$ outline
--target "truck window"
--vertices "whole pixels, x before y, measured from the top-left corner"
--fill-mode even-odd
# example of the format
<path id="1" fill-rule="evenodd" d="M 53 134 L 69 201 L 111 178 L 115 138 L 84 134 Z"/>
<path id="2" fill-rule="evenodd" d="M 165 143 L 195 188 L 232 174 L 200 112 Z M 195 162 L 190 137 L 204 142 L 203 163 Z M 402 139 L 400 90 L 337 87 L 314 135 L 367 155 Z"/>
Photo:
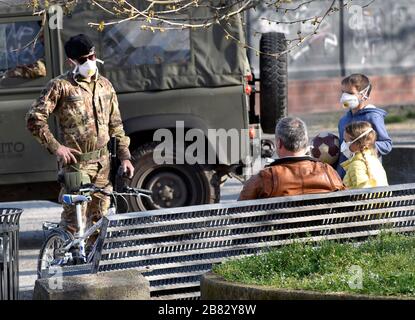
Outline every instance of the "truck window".
<path id="1" fill-rule="evenodd" d="M 41 21 L 19 21 L 21 22 L 4 23 L 0 23 L 0 88 L 4 88 L 24 86 L 37 86 L 43 83 L 47 75 L 45 54 L 44 35 L 41 29 Z"/>
<path id="2" fill-rule="evenodd" d="M 144 30 L 140 27 L 144 24 L 137 21 L 130 21 L 104 28 L 103 41 L 103 57 L 105 61 L 105 66 L 111 68 L 120 67 L 128 68 L 141 65 L 172 64 L 185 64 L 189 63 L 191 58 L 190 45 L 190 31 L 185 29 L 183 30 L 167 30 L 163 32 L 158 31 Z"/>

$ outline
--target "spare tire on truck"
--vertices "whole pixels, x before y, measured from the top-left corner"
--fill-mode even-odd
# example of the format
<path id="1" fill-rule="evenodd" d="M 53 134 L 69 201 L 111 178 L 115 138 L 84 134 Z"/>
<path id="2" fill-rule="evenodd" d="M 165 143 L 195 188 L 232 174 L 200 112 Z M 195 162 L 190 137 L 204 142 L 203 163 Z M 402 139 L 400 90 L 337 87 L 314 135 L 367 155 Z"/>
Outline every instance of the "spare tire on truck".
<path id="1" fill-rule="evenodd" d="M 287 53 L 283 54 L 278 58 L 268 55 L 283 52 L 288 49 L 284 33 L 270 32 L 262 35 L 260 42 L 260 49 L 261 53 L 266 53 L 260 55 L 260 112 L 261 126 L 264 133 L 274 133 L 276 122 L 287 115 L 288 103 L 288 83 L 287 60 Z"/>

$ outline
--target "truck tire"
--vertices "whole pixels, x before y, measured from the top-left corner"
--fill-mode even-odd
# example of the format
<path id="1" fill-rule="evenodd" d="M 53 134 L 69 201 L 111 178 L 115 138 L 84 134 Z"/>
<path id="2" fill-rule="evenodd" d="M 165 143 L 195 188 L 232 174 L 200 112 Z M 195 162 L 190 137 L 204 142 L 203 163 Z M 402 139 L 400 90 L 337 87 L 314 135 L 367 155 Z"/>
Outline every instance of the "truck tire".
<path id="1" fill-rule="evenodd" d="M 265 54 L 260 54 L 260 112 L 261 126 L 264 133 L 273 134 L 275 131 L 275 126 L 278 120 L 286 116 L 288 107 L 288 83 L 287 60 L 287 54 L 283 54 L 277 60 L 276 58 Z M 287 50 L 287 45 L 284 33 L 270 32 L 262 35 L 260 42 L 260 51 L 266 53 L 277 53 Z"/>
<path id="2" fill-rule="evenodd" d="M 139 147 L 133 154 L 133 164 L 135 168 L 134 176 L 129 182 L 130 187 L 147 189 L 153 191 L 152 200 L 145 197 L 129 197 L 128 202 L 130 211 L 141 211 L 165 208 L 179 207 L 215 203 L 220 201 L 220 181 L 215 171 L 206 168 L 200 165 L 174 164 L 164 164 L 160 165 L 155 163 L 153 157 L 153 152 L 158 143 L 149 143 Z"/>

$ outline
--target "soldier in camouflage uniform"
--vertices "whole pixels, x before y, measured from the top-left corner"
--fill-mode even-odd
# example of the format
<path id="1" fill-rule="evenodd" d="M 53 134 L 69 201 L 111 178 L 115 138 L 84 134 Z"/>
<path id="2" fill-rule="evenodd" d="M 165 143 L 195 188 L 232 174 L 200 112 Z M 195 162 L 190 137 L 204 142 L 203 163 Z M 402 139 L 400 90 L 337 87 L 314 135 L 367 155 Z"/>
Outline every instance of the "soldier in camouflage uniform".
<path id="1" fill-rule="evenodd" d="M 109 180 L 110 165 L 109 154 L 107 146 L 111 136 L 117 137 L 117 154 L 124 172 L 132 177 L 134 169 L 130 161 L 131 157 L 128 147 L 130 142 L 123 129 L 116 93 L 109 80 L 100 75 L 96 66 L 96 58 L 93 43 L 83 34 L 72 37 L 65 45 L 65 51 L 71 62 L 75 64 L 75 69 L 50 81 L 42 92 L 39 98 L 34 102 L 26 116 L 27 127 L 38 141 L 57 157 L 63 173 L 78 171 L 97 186 L 111 190 L 112 186 Z M 101 194 L 94 194 L 91 201 L 84 209 L 84 220 L 88 226 L 97 221 L 107 212 L 110 202 L 109 198 Z M 73 233 L 77 230 L 76 212 L 73 206 L 64 205 L 60 224 Z M 59 122 L 61 137 L 60 142 L 54 137 L 49 128 L 47 122 L 51 113 L 56 115 Z M 63 185 L 60 198 L 64 192 L 68 192 Z"/>

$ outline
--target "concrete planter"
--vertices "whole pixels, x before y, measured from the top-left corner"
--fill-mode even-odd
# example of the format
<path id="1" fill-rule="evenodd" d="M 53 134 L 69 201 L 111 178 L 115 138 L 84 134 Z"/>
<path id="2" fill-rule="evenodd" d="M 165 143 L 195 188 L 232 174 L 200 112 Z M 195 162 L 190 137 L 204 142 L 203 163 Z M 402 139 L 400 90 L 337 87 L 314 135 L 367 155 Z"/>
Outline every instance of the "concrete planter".
<path id="1" fill-rule="evenodd" d="M 60 277 L 38 279 L 35 284 L 33 300 L 150 300 L 150 289 L 148 280 L 137 270 L 120 270 L 118 271 L 106 272 L 102 273 Z"/>
<path id="2" fill-rule="evenodd" d="M 415 300 L 414 298 L 403 298 L 380 296 L 361 295 L 346 293 L 325 293 L 301 290 L 280 289 L 273 287 L 268 287 L 249 285 L 226 281 L 221 277 L 211 272 L 202 275 L 201 286 L 201 299 L 204 300 Z"/>

